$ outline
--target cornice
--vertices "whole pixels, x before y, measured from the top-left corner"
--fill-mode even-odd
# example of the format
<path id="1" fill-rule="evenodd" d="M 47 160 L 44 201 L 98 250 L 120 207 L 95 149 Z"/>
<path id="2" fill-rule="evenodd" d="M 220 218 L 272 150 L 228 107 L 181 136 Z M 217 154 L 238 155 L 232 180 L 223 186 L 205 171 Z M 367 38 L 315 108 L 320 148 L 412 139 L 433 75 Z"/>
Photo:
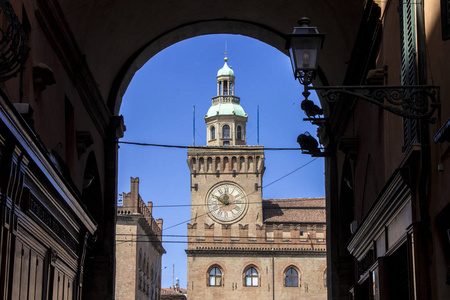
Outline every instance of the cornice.
<path id="1" fill-rule="evenodd" d="M 270 249 L 231 249 L 228 247 L 216 247 L 212 248 L 208 247 L 202 247 L 202 249 L 189 249 L 185 250 L 188 256 L 195 256 L 199 255 L 204 256 L 212 255 L 217 256 L 233 256 L 237 255 L 244 256 L 264 256 L 268 257 L 277 256 L 292 256 L 315 257 L 326 257 L 326 251 L 321 249 L 315 250 L 285 249 L 287 248 L 274 249 L 276 248 Z"/>
<path id="2" fill-rule="evenodd" d="M 84 225 L 88 231 L 92 234 L 96 231 L 97 225 L 94 220 L 90 218 L 80 203 L 79 199 L 74 191 L 72 190 L 70 185 L 54 167 L 45 151 L 44 147 L 39 143 L 37 138 L 34 133 L 26 124 L 14 108 L 5 94 L 0 89 L 0 121 L 2 121 L 14 137 L 18 144 L 27 155 L 27 159 L 37 167 L 40 173 L 36 174 L 27 167 L 27 172 L 30 177 L 39 176 L 39 180 L 35 180 L 35 182 L 44 182 L 43 177 L 47 180 L 58 197 L 55 196 L 53 203 L 60 211 L 62 215 L 65 215 L 64 211 L 56 201 L 60 200 L 65 203 L 74 214 Z M 70 225 L 77 227 L 74 223 Z M 40 189 L 44 190 L 43 185 Z"/>
<path id="3" fill-rule="evenodd" d="M 264 146 L 246 146 L 248 145 L 242 146 L 237 145 L 235 146 L 202 146 L 188 147 L 188 156 L 213 156 L 222 155 L 226 156 L 242 154 L 247 156 L 249 153 L 264 155 Z"/>
<path id="4" fill-rule="evenodd" d="M 348 251 L 356 258 L 359 260 L 363 258 L 365 254 L 373 244 L 372 242 L 381 234 L 387 224 L 411 198 L 411 191 L 403 177 L 408 175 L 402 173 L 405 171 L 402 169 L 397 169 L 372 207 L 350 241 L 347 247 Z"/>

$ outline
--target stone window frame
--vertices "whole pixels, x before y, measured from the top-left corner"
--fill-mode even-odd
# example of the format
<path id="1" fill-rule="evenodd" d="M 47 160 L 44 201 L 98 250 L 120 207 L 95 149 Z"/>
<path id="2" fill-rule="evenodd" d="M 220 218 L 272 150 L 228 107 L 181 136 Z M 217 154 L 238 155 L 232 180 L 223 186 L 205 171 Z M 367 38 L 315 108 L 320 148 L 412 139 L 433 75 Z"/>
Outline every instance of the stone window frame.
<path id="1" fill-rule="evenodd" d="M 231 139 L 231 129 L 230 125 L 226 124 L 225 123 L 222 127 L 222 138 L 225 139 Z M 227 127 L 227 132 L 225 131 L 225 127 Z M 227 135 L 225 134 L 226 132 L 227 134 Z"/>
<path id="2" fill-rule="evenodd" d="M 211 287 L 220 287 L 224 286 L 224 271 L 222 267 L 217 264 L 213 264 L 207 269 L 206 276 L 206 286 Z M 210 282 L 211 276 L 214 276 L 215 278 L 220 277 L 220 284 L 216 285 L 210 285 Z M 210 274 L 213 269 L 218 269 L 220 272 L 220 276 Z"/>
<path id="3" fill-rule="evenodd" d="M 260 270 L 257 266 L 253 264 L 248 264 L 250 265 L 246 266 L 243 272 L 243 286 L 246 287 L 260 287 L 261 285 L 261 274 Z M 247 285 L 247 278 L 250 276 L 250 278 L 256 278 L 257 278 L 257 284 L 255 285 L 253 285 L 253 279 L 252 280 L 252 285 Z M 254 275 L 247 275 L 247 273 L 250 269 L 254 269 L 256 272 L 257 273 L 256 277 Z"/>
<path id="4" fill-rule="evenodd" d="M 216 138 L 216 129 L 214 125 L 213 124 L 210 128 L 210 140 L 215 140 Z"/>
<path id="5" fill-rule="evenodd" d="M 237 125 L 236 128 L 236 139 L 239 140 L 243 140 L 242 127 L 241 125 Z"/>
<path id="6" fill-rule="evenodd" d="M 283 286 L 285 287 L 294 288 L 301 287 L 301 283 L 302 275 L 301 270 L 296 266 L 291 264 L 286 267 L 283 272 Z M 297 285 L 287 285 L 287 272 L 292 269 L 297 273 Z M 295 276 L 290 276 L 293 277 Z"/>

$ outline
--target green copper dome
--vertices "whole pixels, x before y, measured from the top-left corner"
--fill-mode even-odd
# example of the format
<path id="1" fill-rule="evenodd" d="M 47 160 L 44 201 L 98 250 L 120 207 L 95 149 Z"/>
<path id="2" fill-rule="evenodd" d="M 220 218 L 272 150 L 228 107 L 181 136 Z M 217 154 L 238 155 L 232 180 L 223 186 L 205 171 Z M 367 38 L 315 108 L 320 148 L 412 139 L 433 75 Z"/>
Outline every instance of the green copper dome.
<path id="1" fill-rule="evenodd" d="M 217 76 L 234 76 L 234 72 L 227 64 L 227 58 L 225 58 L 225 62 L 223 67 L 218 71 Z"/>
<path id="2" fill-rule="evenodd" d="M 239 104 L 231 102 L 227 102 L 229 103 L 218 103 L 210 107 L 205 117 L 206 118 L 212 117 L 218 115 L 235 115 L 243 117 L 247 117 L 247 115 L 244 110 Z"/>

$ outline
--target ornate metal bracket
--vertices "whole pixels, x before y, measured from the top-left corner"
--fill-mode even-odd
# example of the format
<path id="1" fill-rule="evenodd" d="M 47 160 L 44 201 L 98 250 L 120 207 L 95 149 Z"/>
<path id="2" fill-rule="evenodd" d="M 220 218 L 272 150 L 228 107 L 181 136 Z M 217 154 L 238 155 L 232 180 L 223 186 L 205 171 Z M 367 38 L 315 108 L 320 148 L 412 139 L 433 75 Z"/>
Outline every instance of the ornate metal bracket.
<path id="1" fill-rule="evenodd" d="M 22 26 L 9 1 L 7 0 L 0 0 L 0 19 L 4 18 L 4 26 L 0 26 L 0 83 L 16 76 L 22 70 L 29 53 L 28 40 Z"/>
<path id="2" fill-rule="evenodd" d="M 439 90 L 439 86 L 340 86 L 310 87 L 305 85 L 305 91 L 310 90 L 315 90 L 319 92 L 318 94 L 329 102 L 336 102 L 343 94 L 352 96 L 369 102 L 379 107 L 402 117 L 413 119 L 426 119 L 430 122 L 434 121 L 432 116 L 437 109 L 440 109 Z M 384 103 L 386 99 L 387 104 Z"/>
<path id="3" fill-rule="evenodd" d="M 298 78 L 299 82 L 303 85 L 306 86 L 310 85 L 315 78 L 316 74 L 317 73 L 313 70 L 306 71 L 300 70 L 299 70 L 295 77 Z M 306 92 L 306 89 L 305 90 Z"/>

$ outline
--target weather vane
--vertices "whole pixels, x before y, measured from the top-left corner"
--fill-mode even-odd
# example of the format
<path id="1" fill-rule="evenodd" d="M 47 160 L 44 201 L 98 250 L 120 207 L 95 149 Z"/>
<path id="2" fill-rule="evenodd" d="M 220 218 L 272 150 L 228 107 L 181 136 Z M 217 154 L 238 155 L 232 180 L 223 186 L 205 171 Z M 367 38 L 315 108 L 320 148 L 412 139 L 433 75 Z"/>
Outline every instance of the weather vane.
<path id="1" fill-rule="evenodd" d="M 227 40 L 225 43 L 225 52 L 224 53 L 225 57 L 225 61 L 227 61 Z"/>

